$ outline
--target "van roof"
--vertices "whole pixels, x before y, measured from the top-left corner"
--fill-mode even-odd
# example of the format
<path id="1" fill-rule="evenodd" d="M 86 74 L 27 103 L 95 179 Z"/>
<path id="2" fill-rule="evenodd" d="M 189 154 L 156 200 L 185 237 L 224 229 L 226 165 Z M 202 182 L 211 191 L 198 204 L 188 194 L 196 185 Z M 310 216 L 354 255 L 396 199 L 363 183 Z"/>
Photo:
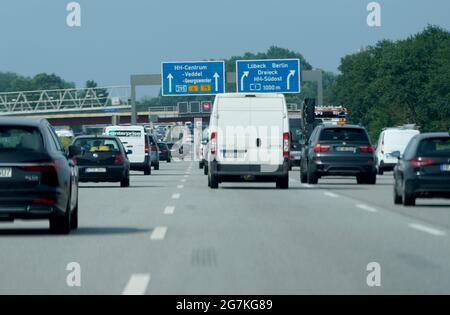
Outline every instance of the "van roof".
<path id="1" fill-rule="evenodd" d="M 275 93 L 224 93 L 222 94 L 217 94 L 216 97 L 221 98 L 243 98 L 248 97 L 267 98 L 283 98 L 284 96 L 283 94 Z"/>

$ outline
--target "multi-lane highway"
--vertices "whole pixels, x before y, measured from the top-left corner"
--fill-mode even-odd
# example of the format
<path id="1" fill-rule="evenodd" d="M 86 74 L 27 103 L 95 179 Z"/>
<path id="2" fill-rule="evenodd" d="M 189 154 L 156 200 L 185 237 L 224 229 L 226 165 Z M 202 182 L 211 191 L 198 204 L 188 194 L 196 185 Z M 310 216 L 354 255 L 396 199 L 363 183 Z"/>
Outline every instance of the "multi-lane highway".
<path id="1" fill-rule="evenodd" d="M 301 185 L 298 170 L 290 172 L 290 190 L 276 190 L 273 184 L 243 183 L 225 183 L 217 190 L 210 190 L 197 162 L 184 161 L 161 165 L 161 169 L 149 176 L 133 173 L 130 188 L 121 188 L 116 184 L 81 184 L 79 201 L 80 229 L 67 236 L 49 235 L 47 222 L 18 222 L 0 225 L 0 294 L 24 293 L 101 294 L 280 294 L 326 293 L 450 293 L 450 202 L 446 200 L 418 200 L 418 206 L 411 208 L 392 205 L 392 173 L 379 177 L 377 186 L 359 185 L 352 179 L 324 179 L 317 186 Z M 377 262 L 381 267 L 381 287 L 369 287 L 366 282 L 367 264 Z M 71 261 L 81 266 L 81 287 L 69 287 L 65 281 L 69 273 L 66 268 Z"/>

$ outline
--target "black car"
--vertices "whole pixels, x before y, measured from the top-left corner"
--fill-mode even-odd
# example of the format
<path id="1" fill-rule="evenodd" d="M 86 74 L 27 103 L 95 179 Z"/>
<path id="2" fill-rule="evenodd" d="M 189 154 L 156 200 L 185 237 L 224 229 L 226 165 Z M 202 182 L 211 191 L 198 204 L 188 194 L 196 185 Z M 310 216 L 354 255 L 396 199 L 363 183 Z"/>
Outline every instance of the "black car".
<path id="1" fill-rule="evenodd" d="M 133 153 L 130 151 L 126 151 L 119 138 L 112 136 L 81 136 L 74 139 L 73 146 L 79 147 L 81 153 L 75 157 L 76 162 L 79 170 L 79 182 L 120 182 L 121 187 L 129 187 L 130 183 L 130 164 L 127 155 Z"/>
<path id="2" fill-rule="evenodd" d="M 376 174 L 374 150 L 366 130 L 362 126 L 346 125 L 339 126 L 327 124 L 316 126 L 308 142 L 304 147 L 302 154 L 301 169 L 301 183 L 317 184 L 319 178 L 326 176 L 356 176 L 358 184 L 376 184 Z"/>
<path id="3" fill-rule="evenodd" d="M 417 135 L 412 138 L 404 152 L 402 157 L 399 151 L 392 153 L 400 159 L 394 169 L 394 177 L 395 181 L 394 188 L 394 203 L 399 204 L 403 203 L 406 206 L 414 206 L 417 198 L 450 198 L 450 133 L 426 133 Z"/>
<path id="4" fill-rule="evenodd" d="M 13 221 L 17 219 L 29 220 L 33 219 L 40 220 L 48 219 L 50 223 L 50 231 L 58 233 L 70 233 L 71 229 L 78 229 L 78 170 L 71 158 L 79 153 L 76 147 L 69 147 L 69 153 L 65 152 L 54 130 L 45 119 L 36 120 L 17 118 L 0 118 L 0 221 Z"/>
<path id="5" fill-rule="evenodd" d="M 159 149 L 159 160 L 165 161 L 168 163 L 172 162 L 171 161 L 171 152 L 169 148 L 166 143 L 162 142 L 158 142 L 157 144 Z"/>

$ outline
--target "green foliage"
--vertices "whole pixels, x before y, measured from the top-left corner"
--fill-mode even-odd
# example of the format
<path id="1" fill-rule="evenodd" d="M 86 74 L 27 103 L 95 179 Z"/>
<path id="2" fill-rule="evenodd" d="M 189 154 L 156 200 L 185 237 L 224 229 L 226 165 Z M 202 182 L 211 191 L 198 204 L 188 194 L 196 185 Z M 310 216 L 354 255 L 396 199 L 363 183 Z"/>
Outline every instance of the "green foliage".
<path id="1" fill-rule="evenodd" d="M 7 92 L 26 91 L 50 89 L 61 89 L 74 88 L 76 84 L 64 81 L 61 77 L 57 76 L 54 74 L 49 74 L 43 73 L 35 75 L 33 78 L 21 76 L 17 74 L 8 72 L 0 72 L 0 92 Z"/>
<path id="2" fill-rule="evenodd" d="M 385 40 L 367 48 L 355 54 L 343 57 L 339 69 L 341 73 L 332 87 L 331 100 L 348 108 L 351 122 L 363 124 L 368 128 L 372 138 L 377 138 L 382 128 L 386 127 L 413 123 L 421 126 L 423 131 L 450 130 L 450 33 L 436 26 L 428 26 L 425 30 L 404 40 L 394 42 Z"/>

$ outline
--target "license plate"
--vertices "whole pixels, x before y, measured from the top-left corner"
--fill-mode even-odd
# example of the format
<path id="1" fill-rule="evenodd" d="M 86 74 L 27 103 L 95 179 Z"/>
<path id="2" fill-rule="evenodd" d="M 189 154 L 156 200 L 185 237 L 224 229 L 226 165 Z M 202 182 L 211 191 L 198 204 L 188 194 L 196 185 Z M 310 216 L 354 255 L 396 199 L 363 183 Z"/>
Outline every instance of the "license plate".
<path id="1" fill-rule="evenodd" d="M 106 168 L 87 168 L 85 172 L 88 173 L 106 173 Z"/>
<path id="2" fill-rule="evenodd" d="M 224 152 L 224 158 L 235 159 L 243 159 L 245 157 L 245 153 L 241 151 L 232 152 L 232 151 L 230 152 Z"/>
<path id="3" fill-rule="evenodd" d="M 337 146 L 336 151 L 341 152 L 355 152 L 355 148 L 353 147 L 338 147 Z"/>
<path id="4" fill-rule="evenodd" d="M 11 178 L 12 176 L 12 168 L 0 168 L 0 178 Z"/>
<path id="5" fill-rule="evenodd" d="M 450 164 L 445 164 L 441 165 L 441 170 L 444 171 L 450 171 Z"/>

